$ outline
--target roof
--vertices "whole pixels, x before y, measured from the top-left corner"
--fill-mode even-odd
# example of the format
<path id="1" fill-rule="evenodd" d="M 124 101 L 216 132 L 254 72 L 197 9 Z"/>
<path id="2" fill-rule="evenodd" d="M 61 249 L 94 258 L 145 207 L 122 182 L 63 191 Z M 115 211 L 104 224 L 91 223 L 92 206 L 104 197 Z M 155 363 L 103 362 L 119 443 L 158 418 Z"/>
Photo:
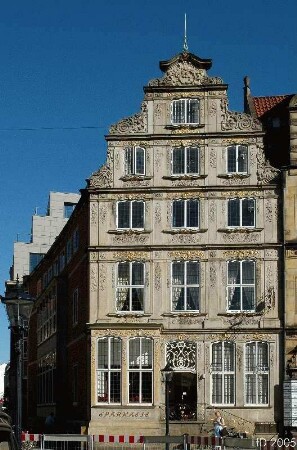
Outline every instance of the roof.
<path id="1" fill-rule="evenodd" d="M 271 110 L 278 105 L 279 105 L 284 102 L 287 104 L 292 97 L 292 95 L 280 95 L 276 96 L 256 97 L 253 97 L 253 101 L 255 109 L 256 114 L 258 118 L 263 116 L 266 113 Z"/>
<path id="2" fill-rule="evenodd" d="M 164 61 L 160 61 L 159 65 L 160 69 L 164 72 L 166 72 L 170 66 L 177 62 L 186 61 L 187 61 L 193 64 L 196 68 L 201 69 L 209 70 L 211 68 L 212 64 L 212 60 L 210 59 L 203 59 L 197 56 L 192 53 L 185 51 L 183 52 L 178 54 L 173 57 L 169 60 Z"/>

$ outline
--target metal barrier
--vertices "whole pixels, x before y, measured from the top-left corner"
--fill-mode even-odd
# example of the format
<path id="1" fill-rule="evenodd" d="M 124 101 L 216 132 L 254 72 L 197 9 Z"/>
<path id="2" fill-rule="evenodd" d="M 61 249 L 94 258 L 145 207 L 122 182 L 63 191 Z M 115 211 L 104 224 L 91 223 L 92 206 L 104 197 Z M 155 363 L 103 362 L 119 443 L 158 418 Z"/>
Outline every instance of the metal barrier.
<path id="1" fill-rule="evenodd" d="M 38 434 L 22 433 L 22 446 L 23 450 L 109 450 L 113 449 L 120 450 L 127 450 L 132 448 L 135 450 L 164 450 L 165 446 L 169 450 L 218 450 L 247 449 L 270 450 L 281 450 L 271 445 L 268 440 L 265 447 L 261 448 L 261 439 L 244 439 L 227 437 L 219 438 L 208 436 L 190 436 L 187 434 L 176 436 L 154 436 L 132 435 L 92 435 L 70 434 L 46 434 L 42 435 Z"/>
<path id="2" fill-rule="evenodd" d="M 60 435 L 43 434 L 41 441 L 41 450 L 89 450 L 93 448 L 93 443 L 92 436 L 88 435 L 72 434 L 58 434 Z"/>

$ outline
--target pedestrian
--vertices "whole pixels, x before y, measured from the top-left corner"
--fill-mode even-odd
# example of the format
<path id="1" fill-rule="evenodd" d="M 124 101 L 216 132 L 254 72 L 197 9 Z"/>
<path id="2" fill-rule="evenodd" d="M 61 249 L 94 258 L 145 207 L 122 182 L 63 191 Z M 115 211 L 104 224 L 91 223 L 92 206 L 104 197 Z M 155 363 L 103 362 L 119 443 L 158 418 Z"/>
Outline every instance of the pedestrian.
<path id="1" fill-rule="evenodd" d="M 216 411 L 215 413 L 214 426 L 214 431 L 215 437 L 221 437 L 221 433 L 225 425 L 225 424 L 224 420 L 219 411 Z"/>
<path id="2" fill-rule="evenodd" d="M 48 433 L 53 433 L 54 429 L 55 421 L 54 413 L 52 412 L 46 417 L 45 422 L 45 432 Z"/>

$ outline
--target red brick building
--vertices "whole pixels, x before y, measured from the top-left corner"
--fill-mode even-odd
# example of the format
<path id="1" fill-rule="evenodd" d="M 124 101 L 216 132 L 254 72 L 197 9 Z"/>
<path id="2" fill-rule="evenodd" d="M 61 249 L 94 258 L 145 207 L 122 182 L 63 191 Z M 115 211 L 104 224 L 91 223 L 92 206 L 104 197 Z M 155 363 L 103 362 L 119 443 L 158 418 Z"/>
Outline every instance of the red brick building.
<path id="1" fill-rule="evenodd" d="M 44 427 L 44 419 L 52 410 L 56 417 L 56 423 L 58 430 L 80 431 L 80 426 L 84 424 L 89 412 L 88 391 L 89 385 L 86 381 L 89 371 L 88 335 L 86 329 L 86 324 L 89 320 L 88 283 L 88 208 L 87 193 L 82 191 L 82 197 L 70 219 L 43 260 L 28 278 L 28 287 L 31 295 L 37 298 L 31 317 L 29 330 L 28 379 L 28 426 L 39 431 Z"/>

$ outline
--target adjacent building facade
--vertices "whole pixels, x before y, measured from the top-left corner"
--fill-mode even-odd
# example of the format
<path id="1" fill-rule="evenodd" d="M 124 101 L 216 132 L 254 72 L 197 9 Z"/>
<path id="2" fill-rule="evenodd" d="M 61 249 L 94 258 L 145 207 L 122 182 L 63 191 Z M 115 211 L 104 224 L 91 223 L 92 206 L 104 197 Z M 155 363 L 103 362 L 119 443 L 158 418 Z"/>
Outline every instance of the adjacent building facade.
<path id="1" fill-rule="evenodd" d="M 285 362 L 282 347 L 284 306 L 282 240 L 282 196 L 280 171 L 269 164 L 265 157 L 263 125 L 252 114 L 228 111 L 227 86 L 221 78 L 207 75 L 212 63 L 187 51 L 159 64 L 164 76 L 151 81 L 144 89 L 144 98 L 140 112 L 113 125 L 106 138 L 108 147 L 106 163 L 92 175 L 71 218 L 43 260 L 30 276 L 28 282 L 30 293 L 37 298 L 30 322 L 28 380 L 32 425 L 53 410 L 62 428 L 77 429 L 83 426 L 92 434 L 164 434 L 165 394 L 160 371 L 169 363 L 173 371 L 169 400 L 171 434 L 206 434 L 212 427 L 214 409 L 222 410 L 227 424 L 247 433 L 273 433 L 282 419 L 280 405 Z"/>
<path id="2" fill-rule="evenodd" d="M 21 242 L 18 240 L 14 243 L 13 252 L 13 263 L 10 269 L 10 279 L 5 282 L 6 291 L 5 295 L 12 297 L 19 293 L 25 277 L 29 275 L 40 262 L 55 240 L 67 222 L 76 205 L 80 198 L 80 194 L 72 193 L 50 192 L 46 214 L 38 216 L 37 211 L 32 217 L 32 224 L 30 238 L 29 242 Z M 26 413 L 27 405 L 27 359 L 28 355 L 27 348 L 27 323 L 23 323 L 24 331 L 20 341 L 20 336 L 13 331 L 11 332 L 10 349 L 10 362 L 7 380 L 8 384 L 6 388 L 6 404 L 15 424 L 17 412 L 17 376 L 22 377 L 22 392 L 23 396 L 22 407 L 23 426 L 27 427 Z M 22 362 L 21 368 L 16 367 L 19 356 L 19 351 Z"/>

